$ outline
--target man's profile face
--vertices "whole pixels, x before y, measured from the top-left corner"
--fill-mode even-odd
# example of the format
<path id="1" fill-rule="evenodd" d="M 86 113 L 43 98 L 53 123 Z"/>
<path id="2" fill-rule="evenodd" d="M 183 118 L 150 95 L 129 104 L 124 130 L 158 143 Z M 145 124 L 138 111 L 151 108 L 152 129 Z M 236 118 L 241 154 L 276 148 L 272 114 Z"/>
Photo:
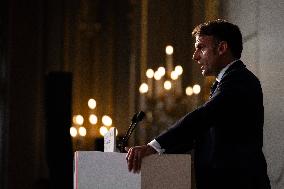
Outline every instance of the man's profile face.
<path id="1" fill-rule="evenodd" d="M 213 37 L 214 36 L 198 35 L 196 37 L 195 47 L 195 51 L 193 55 L 193 60 L 195 60 L 201 67 L 202 75 L 205 76 L 216 76 L 220 70 L 219 69 L 218 61 L 220 57 L 218 53 L 218 46 L 215 41 Z"/>

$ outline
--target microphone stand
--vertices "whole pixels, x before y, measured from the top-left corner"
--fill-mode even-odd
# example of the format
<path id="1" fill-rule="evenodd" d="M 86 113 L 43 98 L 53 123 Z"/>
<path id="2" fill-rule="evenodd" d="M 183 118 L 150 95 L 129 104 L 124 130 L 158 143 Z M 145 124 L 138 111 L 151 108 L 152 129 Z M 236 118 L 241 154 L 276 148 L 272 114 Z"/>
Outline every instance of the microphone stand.
<path id="1" fill-rule="evenodd" d="M 117 146 L 117 147 L 121 153 L 125 153 L 126 151 L 125 152 L 125 147 L 129 139 L 137 124 L 144 118 L 145 114 L 143 111 L 138 112 L 140 113 L 135 113 L 131 121 L 131 123 L 126 133 L 120 142 Z"/>

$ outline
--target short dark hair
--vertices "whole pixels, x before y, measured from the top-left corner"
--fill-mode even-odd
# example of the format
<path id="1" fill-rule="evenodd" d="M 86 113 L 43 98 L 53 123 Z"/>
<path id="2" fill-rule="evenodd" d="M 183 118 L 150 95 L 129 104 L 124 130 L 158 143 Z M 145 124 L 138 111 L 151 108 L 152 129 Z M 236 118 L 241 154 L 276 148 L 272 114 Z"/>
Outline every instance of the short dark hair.
<path id="1" fill-rule="evenodd" d="M 243 48 L 242 39 L 242 35 L 238 26 L 228 22 L 228 21 L 222 19 L 218 19 L 216 20 L 215 20 L 203 23 L 195 27 L 192 33 L 192 36 L 196 37 L 198 35 L 203 35 L 212 36 L 218 41 L 226 41 L 231 50 L 232 54 L 235 58 L 240 58 Z"/>

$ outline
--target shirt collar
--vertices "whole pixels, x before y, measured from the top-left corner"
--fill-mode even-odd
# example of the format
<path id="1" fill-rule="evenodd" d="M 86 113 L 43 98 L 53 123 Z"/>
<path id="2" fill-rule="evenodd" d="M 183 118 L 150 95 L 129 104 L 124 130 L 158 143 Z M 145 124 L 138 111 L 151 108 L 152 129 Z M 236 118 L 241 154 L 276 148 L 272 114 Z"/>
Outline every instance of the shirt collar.
<path id="1" fill-rule="evenodd" d="M 239 60 L 238 58 L 237 60 L 235 60 L 227 65 L 221 70 L 216 78 L 217 81 L 220 82 L 225 72 L 231 65 Z"/>

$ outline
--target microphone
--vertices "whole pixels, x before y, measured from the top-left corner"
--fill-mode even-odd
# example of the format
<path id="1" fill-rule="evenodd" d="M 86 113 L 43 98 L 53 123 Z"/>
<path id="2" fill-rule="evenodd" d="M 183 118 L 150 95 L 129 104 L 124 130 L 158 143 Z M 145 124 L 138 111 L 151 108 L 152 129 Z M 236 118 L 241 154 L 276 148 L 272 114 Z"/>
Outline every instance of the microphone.
<path id="1" fill-rule="evenodd" d="M 125 152 L 125 146 L 127 143 L 129 139 L 137 124 L 141 121 L 142 121 L 145 116 L 145 113 L 142 111 L 138 112 L 140 113 L 135 113 L 131 120 L 131 123 L 126 133 L 119 144 L 117 145 L 119 146 L 117 146 L 120 151 L 121 152 Z"/>
<path id="2" fill-rule="evenodd" d="M 142 121 L 145 116 L 145 113 L 142 111 L 140 111 L 136 117 L 137 121 L 137 123 L 141 121 Z"/>
<path id="3" fill-rule="evenodd" d="M 131 123 L 127 131 L 122 140 L 126 140 L 125 139 L 129 134 L 131 130 L 133 125 L 136 121 L 138 113 L 135 113 L 132 118 L 131 121 Z"/>

